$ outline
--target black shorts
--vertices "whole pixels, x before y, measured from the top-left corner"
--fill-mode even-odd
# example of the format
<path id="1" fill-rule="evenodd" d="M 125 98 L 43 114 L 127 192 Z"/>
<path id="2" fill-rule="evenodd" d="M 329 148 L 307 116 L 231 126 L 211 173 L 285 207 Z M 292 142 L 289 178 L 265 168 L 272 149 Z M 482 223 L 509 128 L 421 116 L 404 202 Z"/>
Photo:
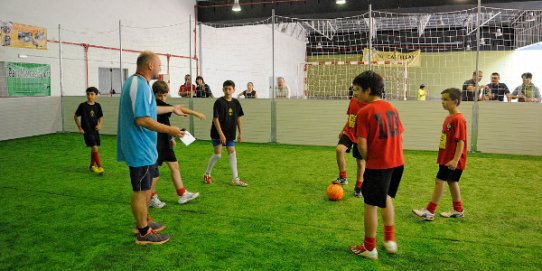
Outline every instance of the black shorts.
<path id="1" fill-rule="evenodd" d="M 449 182 L 459 182 L 460 179 L 462 174 L 463 170 L 455 169 L 457 170 L 450 170 L 447 166 L 439 165 L 439 170 L 436 177 L 438 179 Z"/>
<path id="2" fill-rule="evenodd" d="M 91 147 L 96 146 L 100 146 L 100 136 L 98 131 L 93 131 L 91 132 L 85 132 L 83 136 L 84 136 L 84 138 L 86 146 Z"/>
<path id="3" fill-rule="evenodd" d="M 158 156 L 157 165 L 160 166 L 164 163 L 162 162 L 176 162 L 177 160 L 173 149 L 158 149 Z"/>
<path id="4" fill-rule="evenodd" d="M 356 144 L 351 141 L 349 137 L 343 134 L 339 140 L 338 145 L 341 144 L 347 147 L 347 148 L 346 152 L 349 153 L 352 148 L 353 150 L 353 152 L 352 153 L 354 158 L 359 159 L 363 159 L 363 158 L 358 149 Z"/>
<path id="5" fill-rule="evenodd" d="M 364 202 L 369 205 L 377 206 L 382 208 L 386 207 L 387 196 L 394 198 L 398 189 L 402 177 L 404 166 L 400 166 L 389 169 L 366 169 L 364 175 L 364 180 L 362 188 L 362 194 L 364 198 Z"/>
<path id="6" fill-rule="evenodd" d="M 133 167 L 129 167 L 130 175 L 131 182 L 133 191 L 136 192 L 142 191 L 146 191 L 151 189 L 152 181 L 155 178 L 159 177 L 159 173 L 157 165 L 151 165 L 149 166 Z"/>

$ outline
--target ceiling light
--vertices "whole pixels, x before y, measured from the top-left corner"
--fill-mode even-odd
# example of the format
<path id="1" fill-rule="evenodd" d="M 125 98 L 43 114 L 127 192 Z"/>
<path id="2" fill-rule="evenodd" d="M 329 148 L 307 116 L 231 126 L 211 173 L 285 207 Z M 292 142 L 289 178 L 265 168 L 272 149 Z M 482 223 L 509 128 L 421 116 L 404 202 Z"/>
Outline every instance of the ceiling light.
<path id="1" fill-rule="evenodd" d="M 18 54 L 18 58 L 28 58 L 28 55 L 22 54 Z"/>
<path id="2" fill-rule="evenodd" d="M 503 34 L 501 28 L 497 28 L 495 34 L 494 32 L 495 37 L 499 37 L 503 36 Z"/>
<path id="3" fill-rule="evenodd" d="M 534 12 L 530 12 L 528 13 L 527 14 L 525 20 L 527 22 L 531 22 L 536 20 L 535 15 L 534 17 Z"/>
<path id="4" fill-rule="evenodd" d="M 346 2 L 346 0 L 336 0 L 336 4 L 341 5 L 345 4 Z"/>
<path id="5" fill-rule="evenodd" d="M 232 7 L 232 11 L 236 12 L 240 12 L 241 11 L 241 7 L 239 3 L 239 0 L 234 0 L 234 3 Z"/>
<path id="6" fill-rule="evenodd" d="M 438 21 L 438 26 L 444 26 L 445 24 L 445 23 L 442 16 L 441 16 Z"/>
<path id="7" fill-rule="evenodd" d="M 485 39 L 483 38 L 481 38 L 480 41 L 480 43 L 478 44 L 482 45 L 486 45 Z"/>

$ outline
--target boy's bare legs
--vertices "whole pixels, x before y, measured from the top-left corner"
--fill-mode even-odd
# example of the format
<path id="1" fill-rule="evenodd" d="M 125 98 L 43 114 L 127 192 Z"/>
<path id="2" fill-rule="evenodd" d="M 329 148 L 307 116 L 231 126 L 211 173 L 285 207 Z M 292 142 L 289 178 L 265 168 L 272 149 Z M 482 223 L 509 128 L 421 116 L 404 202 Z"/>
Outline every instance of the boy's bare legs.
<path id="1" fill-rule="evenodd" d="M 184 188 L 184 184 L 183 184 L 181 176 L 178 162 L 167 162 L 168 168 L 169 166 L 171 178 L 176 190 L 183 188 Z"/>
<path id="2" fill-rule="evenodd" d="M 366 250 L 372 251 L 376 246 L 376 237 L 378 222 L 378 214 L 377 216 L 378 207 L 364 203 L 364 228 L 365 236 L 364 245 Z"/>
<path id="3" fill-rule="evenodd" d="M 448 184 L 451 194 L 453 202 L 459 202 L 463 201 L 461 199 L 459 183 L 457 182 L 448 182 Z"/>
<path id="4" fill-rule="evenodd" d="M 338 144 L 336 148 L 336 157 L 337 163 L 339 170 L 340 173 L 345 172 L 346 172 L 346 161 L 345 156 L 347 148 L 346 146 L 342 144 Z"/>
<path id="5" fill-rule="evenodd" d="M 436 205 L 438 205 L 443 195 L 446 181 L 441 180 L 439 179 L 435 179 L 435 185 L 431 201 Z"/>
<path id="6" fill-rule="evenodd" d="M 443 195 L 446 181 L 435 178 L 435 185 L 433 193 L 431 200 L 428 204 L 425 209 L 413 209 L 412 212 L 418 216 L 425 220 L 431 221 L 434 220 L 434 215 L 437 207 Z"/>
<path id="7" fill-rule="evenodd" d="M 356 187 L 358 180 L 361 184 L 363 181 L 363 176 L 365 169 L 365 160 L 361 159 L 356 159 L 357 165 L 357 176 Z"/>
<path id="8" fill-rule="evenodd" d="M 165 203 L 160 201 L 157 195 L 156 190 L 156 186 L 159 179 L 159 177 L 155 177 L 157 178 L 153 178 L 149 195 L 147 201 L 148 206 L 150 206 L 154 208 L 158 208 L 159 209 L 165 207 L 166 205 Z"/>
<path id="9" fill-rule="evenodd" d="M 395 214 L 394 209 L 392 198 L 389 196 L 387 196 L 386 204 L 386 208 L 383 208 L 381 209 L 383 221 L 385 226 L 390 226 L 394 225 L 394 218 Z"/>
<path id="10" fill-rule="evenodd" d="M 441 216 L 449 218 L 460 218 L 464 217 L 464 213 L 463 210 L 459 184 L 458 182 L 448 182 L 448 185 L 451 193 L 453 206 L 453 210 L 448 212 L 444 212 L 440 214 Z"/>

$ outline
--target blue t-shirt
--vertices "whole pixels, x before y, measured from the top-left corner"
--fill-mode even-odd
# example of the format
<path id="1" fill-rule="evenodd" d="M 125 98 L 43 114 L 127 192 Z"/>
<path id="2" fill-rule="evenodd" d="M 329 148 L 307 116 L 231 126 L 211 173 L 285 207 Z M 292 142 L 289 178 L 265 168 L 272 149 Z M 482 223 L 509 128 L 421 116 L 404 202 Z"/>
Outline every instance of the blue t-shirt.
<path id="1" fill-rule="evenodd" d="M 147 80 L 141 76 L 133 75 L 128 78 L 123 86 L 120 99 L 118 119 L 117 148 L 117 158 L 118 162 L 125 161 L 128 166 L 135 167 L 154 165 L 158 157 L 156 145 L 157 139 L 157 132 L 148 129 L 141 126 L 136 125 L 135 119 L 139 117 L 150 117 L 155 121 L 157 118 L 157 111 L 155 98 Z"/>

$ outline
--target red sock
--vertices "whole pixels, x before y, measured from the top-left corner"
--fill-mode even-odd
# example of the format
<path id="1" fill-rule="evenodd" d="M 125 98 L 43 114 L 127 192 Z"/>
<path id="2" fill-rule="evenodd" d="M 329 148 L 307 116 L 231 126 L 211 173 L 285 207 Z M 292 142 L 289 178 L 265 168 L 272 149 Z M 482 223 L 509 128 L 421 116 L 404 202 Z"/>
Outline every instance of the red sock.
<path id="1" fill-rule="evenodd" d="M 376 246 L 376 237 L 374 238 L 370 238 L 366 236 L 365 237 L 364 242 L 364 246 L 366 250 L 372 251 Z"/>
<path id="2" fill-rule="evenodd" d="M 178 196 L 183 196 L 186 191 L 185 187 L 183 187 L 181 188 L 176 190 Z"/>
<path id="3" fill-rule="evenodd" d="M 384 229 L 384 239 L 386 242 L 389 241 L 395 241 L 394 236 L 394 225 L 392 225 L 386 226 L 385 224 Z"/>
<path id="4" fill-rule="evenodd" d="M 453 202 L 453 206 L 454 210 L 458 212 L 462 212 L 463 210 L 462 205 L 462 201 L 457 201 L 459 202 Z"/>
<path id="5" fill-rule="evenodd" d="M 151 195 L 151 197 L 154 197 L 157 193 L 156 192 L 152 192 Z"/>
<path id="6" fill-rule="evenodd" d="M 428 204 L 426 209 L 430 212 L 434 214 L 437 207 L 437 204 L 433 203 L 434 202 L 429 202 L 429 204 Z"/>
<path id="7" fill-rule="evenodd" d="M 99 151 L 94 151 L 96 152 L 92 152 L 93 159 L 98 167 L 102 167 L 102 166 L 98 152 Z"/>
<path id="8" fill-rule="evenodd" d="M 356 181 L 355 187 L 362 187 L 362 181 Z"/>
<path id="9" fill-rule="evenodd" d="M 95 163 L 94 154 L 92 150 L 91 149 L 90 158 L 90 166 L 93 166 Z"/>
<path id="10" fill-rule="evenodd" d="M 347 178 L 347 176 L 346 171 L 341 171 L 339 175 L 340 178 Z"/>

